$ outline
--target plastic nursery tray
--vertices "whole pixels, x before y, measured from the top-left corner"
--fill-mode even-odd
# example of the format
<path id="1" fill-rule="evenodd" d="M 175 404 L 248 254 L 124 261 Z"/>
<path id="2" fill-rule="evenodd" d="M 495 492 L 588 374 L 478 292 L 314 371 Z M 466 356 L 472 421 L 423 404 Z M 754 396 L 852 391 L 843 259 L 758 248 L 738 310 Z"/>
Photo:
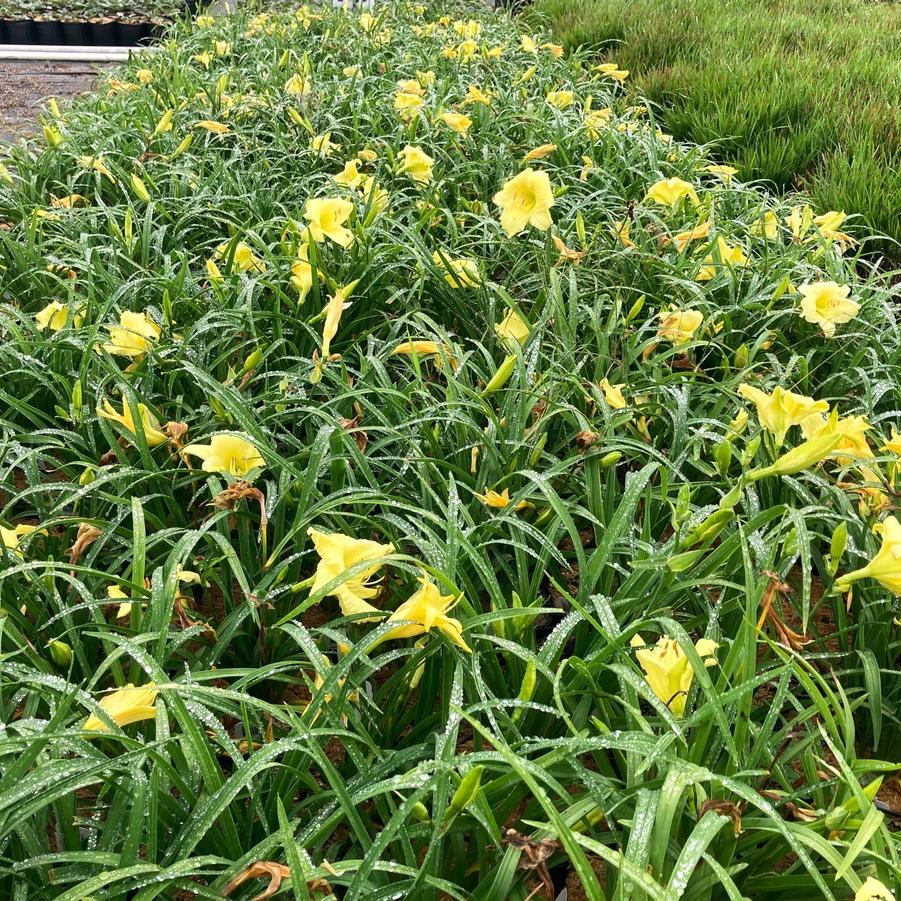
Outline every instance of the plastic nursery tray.
<path id="1" fill-rule="evenodd" d="M 131 47 L 159 36 L 166 26 L 158 22 L 125 22 L 114 19 L 98 21 L 59 21 L 47 19 L 16 19 L 0 18 L 0 44 L 75 46 L 120 46 Z M 197 0 L 186 0 L 185 6 L 192 15 L 197 9 Z"/>

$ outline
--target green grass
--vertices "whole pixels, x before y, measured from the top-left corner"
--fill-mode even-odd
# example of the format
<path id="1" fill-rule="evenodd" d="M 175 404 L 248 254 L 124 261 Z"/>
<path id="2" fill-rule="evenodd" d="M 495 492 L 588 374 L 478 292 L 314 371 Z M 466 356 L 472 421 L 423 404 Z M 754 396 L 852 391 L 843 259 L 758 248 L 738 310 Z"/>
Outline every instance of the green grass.
<path id="1" fill-rule="evenodd" d="M 716 145 L 716 153 L 739 167 L 744 177 L 769 179 L 778 186 L 804 189 L 819 210 L 836 209 L 859 216 L 862 229 L 890 237 L 880 248 L 898 260 L 901 226 L 901 24 L 896 3 L 867 0 L 764 0 L 752 4 L 735 0 L 702 0 L 688 4 L 667 0 L 538 0 L 528 15 L 550 26 L 568 48 L 584 46 L 616 58 L 620 65 L 631 70 L 636 89 L 659 106 L 667 128 L 681 138 Z"/>
<path id="2" fill-rule="evenodd" d="M 217 898 L 240 877 L 231 897 L 249 901 L 278 873 L 277 898 L 527 900 L 580 884 L 591 901 L 850 900 L 870 877 L 896 887 L 901 865 L 885 781 L 899 769 L 898 586 L 885 574 L 839 594 L 834 579 L 873 558 L 882 542 L 872 529 L 895 509 L 897 454 L 882 449 L 901 417 L 901 339 L 889 279 L 815 227 L 794 238 L 785 222 L 796 202 L 712 174 L 699 147 L 667 141 L 587 55 L 523 50 L 515 23 L 481 8 L 417 8 L 390 3 L 374 22 L 332 8 L 176 24 L 157 52 L 138 55 L 71 107 L 43 112 L 43 137 L 2 150 L 0 195 L 0 526 L 36 528 L 0 553 L 0 896 L 18 901 Z M 781 474 L 759 472 L 803 439 L 794 425 L 779 449 L 738 386 L 801 391 L 869 422 L 866 470 L 845 451 Z M 333 593 L 361 578 L 369 563 L 346 560 L 312 591 L 318 561 L 308 528 L 394 545 L 374 576 L 376 618 L 344 616 Z M 553 230 L 505 234 L 493 196 L 528 164 L 554 187 Z M 411 598 L 423 572 L 452 599 L 468 654 L 449 627 L 407 636 L 380 621 Z M 248 487 L 178 451 L 224 432 L 243 433 L 264 460 Z M 799 288 L 820 280 L 847 286 L 860 311 L 831 338 L 800 316 Z M 304 214 L 314 197 L 347 199 L 352 244 L 301 241 Z M 682 670 L 681 694 L 647 681 L 632 639 L 669 637 Z M 110 690 L 155 683 L 155 709 L 134 722 L 89 719 Z M 159 331 L 136 360 L 109 353 L 110 333 L 125 312 L 146 314 Z M 420 113 L 404 123 L 394 109 L 397 82 L 433 70 Z M 155 445 L 153 422 L 128 430 L 96 413 L 105 398 L 120 408 L 122 395 L 138 423 L 141 403 L 173 439 Z M 663 207 L 646 198 L 652 184 L 676 176 L 692 184 L 698 201 Z M 334 180 L 354 156 L 386 194 L 387 206 Z M 658 331 L 670 308 L 700 314 L 692 339 L 676 347 Z M 432 182 L 415 183 L 398 163 L 407 144 L 435 159 Z M 473 260 L 478 284 L 450 285 L 435 255 Z M 458 15 L 481 23 L 471 60 L 443 56 L 464 41 L 452 24 Z M 340 288 L 355 283 L 326 355 L 322 336 Z M 512 309 L 530 325 L 522 345 L 495 332 Z M 438 343 L 442 356 L 395 354 L 410 338 Z M 313 268 L 303 301 L 290 279 L 304 252 Z M 720 266 L 719 238 L 744 250 L 746 266 Z M 451 108 L 473 119 L 464 138 L 437 119 Z M 711 220 L 711 232 L 678 251 L 674 237 Z M 573 90 L 574 103 L 561 111 L 545 102 L 548 91 Z M 611 109 L 608 125 L 585 128 L 589 95 L 592 110 Z M 491 105 L 461 105 L 473 85 L 492 93 Z M 36 318 L 54 300 L 62 318 L 43 330 Z M 624 404 L 606 402 L 601 380 L 622 386 Z M 310 141 L 328 132 L 338 148 L 325 157 Z M 510 491 L 507 507 L 486 506 L 485 491 Z M 777 229 L 769 240 L 756 232 L 767 213 Z M 134 603 L 121 618 L 111 586 Z M 705 667 L 699 639 L 719 645 Z M 556 238 L 581 258 L 561 260 Z M 613 233 L 628 221 L 631 247 Z"/>

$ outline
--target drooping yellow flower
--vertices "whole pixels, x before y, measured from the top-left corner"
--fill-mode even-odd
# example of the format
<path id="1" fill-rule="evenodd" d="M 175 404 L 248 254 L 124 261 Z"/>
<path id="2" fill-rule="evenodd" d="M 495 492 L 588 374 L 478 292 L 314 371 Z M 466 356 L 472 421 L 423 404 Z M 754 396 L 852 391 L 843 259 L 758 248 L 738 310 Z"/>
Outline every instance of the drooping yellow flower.
<path id="1" fill-rule="evenodd" d="M 464 105 L 479 104 L 490 107 L 493 95 L 490 91 L 482 91 L 477 85 L 470 85 L 467 90 L 467 94 L 463 102 Z"/>
<path id="2" fill-rule="evenodd" d="M 462 625 L 460 621 L 447 615 L 460 598 L 452 595 L 442 596 L 438 587 L 424 574 L 420 579 L 421 587 L 392 613 L 387 622 L 402 622 L 384 636 L 381 641 L 416 637 L 427 633 L 434 628 L 446 635 L 452 642 L 466 652 L 471 654 L 471 650 L 462 637 Z"/>
<path id="3" fill-rule="evenodd" d="M 143 357 L 152 347 L 153 342 L 159 339 L 161 332 L 160 327 L 145 313 L 136 313 L 128 311 L 121 312 L 119 326 L 107 326 L 110 333 L 110 342 L 102 346 L 111 354 L 123 356 L 137 360 Z"/>
<path id="4" fill-rule="evenodd" d="M 500 224 L 508 236 L 512 237 L 531 225 L 545 232 L 553 223 L 550 212 L 555 202 L 550 180 L 546 172 L 527 168 L 506 182 L 493 198 L 494 203 L 501 208 Z"/>
<path id="5" fill-rule="evenodd" d="M 674 237 L 673 242 L 680 254 L 691 241 L 698 240 L 708 237 L 712 224 L 709 219 L 690 230 L 684 231 L 679 233 Z"/>
<path id="6" fill-rule="evenodd" d="M 703 170 L 708 173 L 720 176 L 725 182 L 729 183 L 738 172 L 737 168 L 727 165 L 712 164 L 704 167 Z"/>
<path id="7" fill-rule="evenodd" d="M 720 235 L 716 241 L 716 254 L 712 253 L 707 255 L 701 268 L 696 277 L 697 281 L 705 281 L 713 279 L 724 268 L 742 267 L 748 264 L 748 259 L 744 254 L 741 245 L 730 246 Z"/>
<path id="8" fill-rule="evenodd" d="M 337 598 L 343 615 L 350 616 L 362 613 L 380 613 L 368 601 L 379 594 L 379 586 L 371 584 L 372 577 L 384 566 L 384 558 L 394 552 L 394 546 L 364 539 L 356 539 L 340 533 L 327 534 L 311 527 L 308 531 L 320 560 L 316 570 L 310 590 L 313 595 L 355 566 L 365 562 L 371 564 L 336 587 L 329 593 Z M 367 619 L 362 622 L 369 622 L 373 619 Z"/>
<path id="9" fill-rule="evenodd" d="M 400 92 L 395 95 L 394 106 L 395 110 L 403 121 L 408 121 L 413 118 L 423 105 L 422 97 L 418 94 L 404 92 Z"/>
<path id="10" fill-rule="evenodd" d="M 410 339 L 400 344 L 392 351 L 393 355 L 413 356 L 422 357 L 434 356 L 439 366 L 445 357 L 449 360 L 452 368 L 456 368 L 457 363 L 451 352 L 450 347 L 431 340 L 421 339 Z"/>
<path id="11" fill-rule="evenodd" d="M 801 285 L 798 292 L 802 295 L 801 306 L 801 316 L 806 321 L 820 326 L 825 337 L 835 337 L 836 325 L 848 322 L 855 318 L 861 305 L 849 298 L 850 287 L 846 285 L 842 286 L 833 281 L 818 281 Z"/>
<path id="12" fill-rule="evenodd" d="M 551 106 L 559 110 L 564 110 L 573 104 L 574 100 L 574 92 L 570 90 L 561 90 L 559 91 L 551 91 L 546 96 L 546 102 Z"/>
<path id="13" fill-rule="evenodd" d="M 230 130 L 230 126 L 224 123 L 214 120 L 200 120 L 195 123 L 194 127 L 203 129 L 211 133 L 220 135 L 228 133 Z"/>
<path id="14" fill-rule="evenodd" d="M 291 78 L 287 80 L 284 86 L 285 92 L 294 96 L 303 96 L 310 93 L 311 89 L 311 85 L 309 79 L 304 77 L 299 73 L 295 73 Z"/>
<path id="15" fill-rule="evenodd" d="M 217 433 L 211 436 L 209 444 L 193 444 L 184 448 L 182 453 L 195 456 L 202 460 L 202 470 L 209 472 L 215 472 L 235 480 L 250 480 L 257 471 L 265 468 L 265 461 L 254 444 L 245 436 L 229 433 Z"/>
<path id="16" fill-rule="evenodd" d="M 143 686 L 136 687 L 130 682 L 125 687 L 104 696 L 99 705 L 111 720 L 120 727 L 136 722 L 156 718 L 155 701 L 159 691 L 152 681 Z M 84 731 L 95 732 L 111 732 L 109 726 L 96 714 L 91 714 L 82 727 Z"/>
<path id="17" fill-rule="evenodd" d="M 824 435 L 840 436 L 840 440 L 835 448 L 834 455 L 839 465 L 847 465 L 854 460 L 874 458 L 874 454 L 866 439 L 866 433 L 871 427 L 865 416 L 859 415 L 839 418 L 838 410 L 834 409 L 827 418 L 816 412 L 804 418 L 800 424 L 802 433 L 806 439 L 811 440 Z"/>
<path id="18" fill-rule="evenodd" d="M 313 384 L 318 383 L 321 377 L 321 368 L 322 362 L 328 360 L 330 353 L 330 344 L 336 335 L 343 312 L 350 304 L 348 298 L 360 280 L 356 280 L 338 289 L 329 299 L 325 308 L 325 316 L 323 324 L 322 351 L 322 358 L 318 361 L 312 378 Z"/>
<path id="19" fill-rule="evenodd" d="M 615 62 L 607 62 L 595 66 L 593 70 L 600 74 L 611 78 L 622 83 L 628 78 L 629 70 L 620 69 Z"/>
<path id="20" fill-rule="evenodd" d="M 69 319 L 69 306 L 58 301 L 52 301 L 34 316 L 38 330 L 42 331 L 49 328 L 52 332 L 57 332 L 65 327 Z M 79 328 L 83 322 L 83 316 L 78 310 L 72 313 L 71 321 L 72 327 Z"/>
<path id="21" fill-rule="evenodd" d="M 239 241 L 234 244 L 234 248 L 231 255 L 232 266 L 240 272 L 265 272 L 266 268 L 265 262 L 254 254 L 252 248 L 243 241 Z M 215 253 L 215 259 L 220 260 L 227 259 L 232 245 L 229 241 L 218 246 Z"/>
<path id="22" fill-rule="evenodd" d="M 598 384 L 604 395 L 606 403 L 613 409 L 618 410 L 627 408 L 627 403 L 623 395 L 622 390 L 625 384 L 611 384 L 606 377 Z"/>
<path id="23" fill-rule="evenodd" d="M 93 157 L 89 155 L 79 157 L 79 164 L 82 168 L 95 171 L 106 178 L 111 181 L 115 180 L 113 174 L 105 164 L 102 156 Z"/>
<path id="24" fill-rule="evenodd" d="M 630 236 L 632 223 L 630 219 L 623 220 L 614 222 L 610 229 L 614 237 L 626 248 L 631 248 L 636 246 Z"/>
<path id="25" fill-rule="evenodd" d="M 529 162 L 534 160 L 541 159 L 547 156 L 557 150 L 557 145 L 552 143 L 547 143 L 534 148 L 526 153 L 523 158 L 523 162 Z"/>
<path id="26" fill-rule="evenodd" d="M 590 110 L 585 114 L 584 121 L 584 125 L 588 137 L 592 140 L 597 140 L 600 135 L 600 131 L 608 126 L 612 115 L 612 111 L 609 107 L 596 110 Z"/>
<path id="27" fill-rule="evenodd" d="M 307 202 L 304 217 L 309 224 L 309 232 L 313 240 L 319 243 L 328 238 L 343 248 L 347 248 L 353 243 L 354 235 L 344 225 L 353 210 L 353 204 L 342 198 L 314 198 Z"/>
<path id="28" fill-rule="evenodd" d="M 895 896 L 884 883 L 873 877 L 868 877 L 855 894 L 854 901 L 895 901 Z"/>
<path id="29" fill-rule="evenodd" d="M 525 343 L 531 333 L 529 325 L 521 318 L 517 312 L 511 309 L 500 323 L 495 326 L 495 333 L 500 339 L 510 346 L 517 344 L 522 345 Z"/>
<path id="30" fill-rule="evenodd" d="M 688 198 L 696 206 L 699 202 L 695 188 L 689 183 L 677 177 L 659 180 L 650 187 L 646 193 L 645 200 L 653 201 L 659 204 L 673 208 L 677 206 L 683 199 Z"/>
<path id="31" fill-rule="evenodd" d="M 444 278 L 452 288 L 463 288 L 476 287 L 481 284 L 477 263 L 473 259 L 467 258 L 450 259 L 438 251 L 434 251 L 432 257 L 434 264 L 445 272 Z"/>
<path id="32" fill-rule="evenodd" d="M 759 425 L 774 434 L 777 446 L 781 445 L 789 428 L 795 425 L 799 425 L 812 414 L 827 412 L 829 408 L 827 401 L 817 401 L 810 397 L 795 393 L 778 386 L 769 394 L 754 386 L 744 383 L 738 387 L 738 395 L 755 404 Z"/>
<path id="33" fill-rule="evenodd" d="M 472 125 L 474 120 L 464 114 L 450 112 L 441 113 L 440 120 L 446 125 L 461 136 L 465 136 Z"/>
<path id="34" fill-rule="evenodd" d="M 680 717 L 684 714 L 686 701 L 694 676 L 694 671 L 688 658 L 676 640 L 662 636 L 653 648 L 649 648 L 639 635 L 634 635 L 631 641 L 631 646 L 636 649 L 636 659 L 644 671 L 646 680 L 656 696 L 667 705 L 675 716 Z M 718 645 L 709 639 L 701 639 L 695 643 L 695 648 L 704 665 L 709 667 L 717 664 L 714 655 Z"/>
<path id="35" fill-rule="evenodd" d="M 896 596 L 901 597 L 901 525 L 895 516 L 889 516 L 880 524 L 875 525 L 872 531 L 881 536 L 882 542 L 878 553 L 867 565 L 842 576 L 835 583 L 836 590 L 845 591 L 854 583 L 864 578 L 873 578 Z"/>
<path id="36" fill-rule="evenodd" d="M 407 174 L 411 179 L 420 184 L 429 184 L 433 176 L 434 159 L 429 156 L 418 146 L 406 145 L 398 154 L 402 162 L 398 172 Z"/>
<path id="37" fill-rule="evenodd" d="M 772 210 L 768 210 L 764 215 L 753 224 L 750 230 L 750 234 L 754 236 L 761 236 L 768 240 L 776 240 L 779 236 L 779 219 Z"/>
<path id="38" fill-rule="evenodd" d="M 676 345 L 686 344 L 691 340 L 703 321 L 703 314 L 699 311 L 692 309 L 671 309 L 658 312 L 659 324 L 657 334 L 658 339 L 667 340 Z"/>
<path id="39" fill-rule="evenodd" d="M 310 149 L 324 157 L 330 156 L 332 152 L 340 149 L 341 145 L 331 142 L 332 131 L 311 137 L 310 145 Z"/>
<path id="40" fill-rule="evenodd" d="M 120 423 L 126 431 L 136 438 L 137 434 L 137 427 L 132 414 L 132 409 L 123 393 L 122 398 L 122 413 L 117 412 L 108 399 L 104 398 L 102 406 L 97 408 L 97 416 Z M 148 446 L 153 447 L 163 444 L 168 440 L 167 435 L 160 431 L 159 422 L 146 405 L 138 402 L 137 407 L 144 436 Z"/>
<path id="41" fill-rule="evenodd" d="M 333 176 L 335 183 L 346 187 L 357 188 L 362 182 L 364 178 L 364 174 L 359 172 L 359 159 L 355 158 L 346 161 L 344 167 L 341 172 Z"/>
<path id="42" fill-rule="evenodd" d="M 881 446 L 881 450 L 888 451 L 897 455 L 901 456 L 901 435 L 893 425 L 891 428 L 891 438 L 885 444 Z"/>
<path id="43" fill-rule="evenodd" d="M 6 549 L 20 557 L 22 556 L 22 552 L 19 546 L 23 538 L 40 529 L 36 525 L 20 524 L 10 529 L 0 526 L 0 541 Z"/>

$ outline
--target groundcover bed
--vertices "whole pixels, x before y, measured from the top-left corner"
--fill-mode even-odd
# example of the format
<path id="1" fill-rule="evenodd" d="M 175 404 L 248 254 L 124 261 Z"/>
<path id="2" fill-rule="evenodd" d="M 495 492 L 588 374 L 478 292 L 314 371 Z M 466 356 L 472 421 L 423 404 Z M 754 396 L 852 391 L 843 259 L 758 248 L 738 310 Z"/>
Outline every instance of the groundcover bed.
<path id="1" fill-rule="evenodd" d="M 186 12 L 196 8 L 196 0 L 151 0 L 138 6 L 118 0 L 40 0 L 32 3 L 27 0 L 0 0 L 0 43 L 130 46 L 160 33 L 163 27 Z"/>
<path id="2" fill-rule="evenodd" d="M 323 7 L 178 23 L 154 54 L 139 54 L 71 108 L 48 104 L 37 140 L 6 149 L 0 170 L 0 655 L 0 892 L 13 899 L 321 898 L 592 899 L 889 899 L 898 878 L 898 595 L 901 591 L 901 530 L 897 518 L 899 334 L 891 282 L 867 271 L 853 226 L 840 213 L 773 198 L 660 131 L 648 110 L 622 100 L 623 70 L 572 53 L 481 8 L 393 4 L 360 13 Z"/>

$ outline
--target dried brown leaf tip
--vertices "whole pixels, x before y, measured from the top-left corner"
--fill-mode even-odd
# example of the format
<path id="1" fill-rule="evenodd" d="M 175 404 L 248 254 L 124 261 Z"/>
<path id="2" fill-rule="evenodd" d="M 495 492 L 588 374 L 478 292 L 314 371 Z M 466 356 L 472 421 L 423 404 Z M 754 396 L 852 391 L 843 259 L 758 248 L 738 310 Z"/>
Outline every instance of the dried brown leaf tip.
<path id="1" fill-rule="evenodd" d="M 536 840 L 524 835 L 511 828 L 506 831 L 503 841 L 506 844 L 519 850 L 521 855 L 517 865 L 520 869 L 533 870 L 540 883 L 529 897 L 534 897 L 538 892 L 542 892 L 546 898 L 553 899 L 556 895 L 554 885 L 546 863 L 559 847 L 559 842 L 550 839 Z"/>
<path id="2" fill-rule="evenodd" d="M 87 523 L 80 523 L 75 542 L 69 550 L 69 561 L 71 565 L 74 565 L 80 560 L 87 548 L 99 538 L 102 532 L 99 528 Z"/>
<path id="3" fill-rule="evenodd" d="M 287 866 L 271 861 L 257 861 L 236 876 L 222 891 L 222 897 L 229 897 L 233 891 L 251 879 L 270 879 L 269 884 L 263 892 L 255 896 L 251 901 L 263 901 L 274 896 L 280 890 L 283 879 L 291 877 L 291 871 Z M 307 881 L 307 891 L 327 895 L 331 895 L 331 887 L 326 880 L 319 878 Z"/>

